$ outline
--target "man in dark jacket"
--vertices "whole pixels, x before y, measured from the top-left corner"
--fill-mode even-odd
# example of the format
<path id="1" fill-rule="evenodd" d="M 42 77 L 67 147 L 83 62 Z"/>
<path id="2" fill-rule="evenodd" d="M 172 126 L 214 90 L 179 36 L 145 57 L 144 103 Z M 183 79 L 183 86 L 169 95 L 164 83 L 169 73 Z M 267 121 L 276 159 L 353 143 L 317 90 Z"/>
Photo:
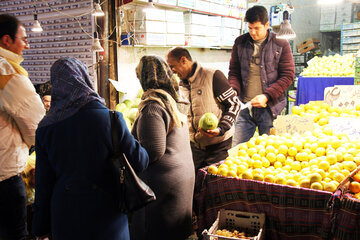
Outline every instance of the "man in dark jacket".
<path id="1" fill-rule="evenodd" d="M 295 74 L 295 68 L 290 46 L 287 40 L 277 39 L 275 33 L 269 31 L 268 11 L 262 6 L 255 6 L 247 10 L 245 20 L 248 24 L 249 33 L 243 34 L 236 39 L 233 48 L 229 68 L 229 82 L 243 103 L 251 102 L 251 106 L 241 111 L 235 125 L 235 132 L 233 140 L 233 145 L 248 141 L 254 134 L 257 126 L 260 134 L 269 134 L 270 130 L 273 126 L 273 121 L 286 105 L 285 92 L 288 87 L 292 84 Z"/>

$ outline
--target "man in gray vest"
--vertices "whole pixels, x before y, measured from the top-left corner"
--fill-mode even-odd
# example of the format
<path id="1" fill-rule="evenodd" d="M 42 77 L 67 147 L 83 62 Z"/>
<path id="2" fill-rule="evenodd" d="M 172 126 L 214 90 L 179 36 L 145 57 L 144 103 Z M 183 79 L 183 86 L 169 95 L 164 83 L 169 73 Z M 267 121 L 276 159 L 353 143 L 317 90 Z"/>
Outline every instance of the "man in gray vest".
<path id="1" fill-rule="evenodd" d="M 240 109 L 240 102 L 236 95 L 236 93 L 230 86 L 227 79 L 221 71 L 203 67 L 197 62 L 193 62 L 188 50 L 181 47 L 176 47 L 168 51 L 167 58 L 167 62 L 172 70 L 180 79 L 180 95 L 188 99 L 190 106 L 188 112 L 188 120 L 190 137 L 192 152 L 196 171 L 200 168 L 224 160 L 228 155 L 227 150 L 231 148 L 232 144 L 232 138 L 234 131 L 234 124 Z M 219 120 L 218 128 L 212 130 L 205 131 L 198 127 L 199 121 L 203 114 L 210 112 L 215 114 Z"/>
<path id="2" fill-rule="evenodd" d="M 235 131 L 233 144 L 236 145 L 243 142 L 247 142 L 254 134 L 257 126 L 260 134 L 269 134 L 270 130 L 273 126 L 273 120 L 282 110 L 286 106 L 285 92 L 294 80 L 295 72 L 295 68 L 290 46 L 287 40 L 283 39 L 277 39 L 275 33 L 269 31 L 268 11 L 262 6 L 255 6 L 247 10 L 245 20 L 248 24 L 249 32 L 238 37 L 235 41 L 232 51 L 229 68 L 229 83 L 237 93 L 241 101 L 245 103 L 250 102 L 253 108 L 242 110 L 235 124 Z"/>

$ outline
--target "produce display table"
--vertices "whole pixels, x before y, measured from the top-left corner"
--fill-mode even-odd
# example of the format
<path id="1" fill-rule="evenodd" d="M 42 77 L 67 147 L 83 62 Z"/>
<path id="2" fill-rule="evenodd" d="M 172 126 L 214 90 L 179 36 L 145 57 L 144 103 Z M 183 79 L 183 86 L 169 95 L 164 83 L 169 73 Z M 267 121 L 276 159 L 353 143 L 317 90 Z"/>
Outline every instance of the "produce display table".
<path id="1" fill-rule="evenodd" d="M 208 174 L 206 168 L 198 171 L 196 183 L 195 198 L 195 208 L 198 218 L 198 225 L 200 234 L 205 229 L 209 229 L 216 218 L 219 210 L 223 208 L 226 209 L 257 213 L 265 213 L 266 217 L 265 226 L 265 239 L 277 239 L 281 240 L 292 239 L 305 239 L 309 240 L 316 239 L 327 239 L 331 234 L 332 222 L 332 212 L 327 210 L 327 204 L 332 194 L 327 192 L 273 184 L 269 183 L 218 176 Z M 341 224 L 346 226 L 346 223 Z"/>
<path id="2" fill-rule="evenodd" d="M 310 77 L 301 77 L 301 75 L 298 79 L 296 98 L 295 105 L 305 104 L 309 102 L 309 101 L 313 101 L 324 100 L 324 91 L 326 87 L 331 87 L 335 85 L 354 85 L 354 77 L 318 77 L 314 78 Z"/>

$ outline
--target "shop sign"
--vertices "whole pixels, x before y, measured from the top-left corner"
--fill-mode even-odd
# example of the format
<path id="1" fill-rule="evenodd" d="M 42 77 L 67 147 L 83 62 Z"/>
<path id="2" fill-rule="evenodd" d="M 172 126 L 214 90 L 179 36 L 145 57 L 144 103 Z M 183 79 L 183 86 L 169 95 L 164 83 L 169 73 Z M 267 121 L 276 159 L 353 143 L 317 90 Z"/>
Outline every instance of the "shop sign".
<path id="1" fill-rule="evenodd" d="M 348 107 L 353 108 L 358 104 L 360 104 L 360 86 L 356 85 L 357 86 L 351 85 L 336 85 L 333 87 L 329 87 L 325 88 L 324 93 L 324 102 L 329 104 L 330 106 L 335 107 Z"/>
<path id="2" fill-rule="evenodd" d="M 346 133 L 350 140 L 354 141 L 355 140 L 360 140 L 360 119 L 358 118 L 354 118 L 334 117 L 329 117 L 329 126 L 335 134 L 341 134 Z"/>
<path id="3" fill-rule="evenodd" d="M 294 133 L 298 133 L 301 135 L 308 131 L 312 132 L 314 128 L 314 123 L 313 125 L 314 119 L 311 117 L 302 117 L 294 115 L 279 115 L 275 121 L 274 126 L 276 130 L 276 135 L 281 135 L 285 133 L 294 134 Z"/>

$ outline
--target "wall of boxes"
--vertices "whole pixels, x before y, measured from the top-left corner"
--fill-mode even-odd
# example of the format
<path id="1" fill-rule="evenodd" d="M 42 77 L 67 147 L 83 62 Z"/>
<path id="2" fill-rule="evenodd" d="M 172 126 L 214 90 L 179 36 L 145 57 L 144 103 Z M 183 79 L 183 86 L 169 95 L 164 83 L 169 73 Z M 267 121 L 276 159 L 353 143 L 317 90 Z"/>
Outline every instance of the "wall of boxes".
<path id="1" fill-rule="evenodd" d="M 354 12 L 356 8 L 356 4 L 354 3 L 343 3 L 339 5 L 335 5 L 323 6 L 321 8 L 320 29 L 320 31 L 324 32 L 335 31 L 340 31 L 342 23 L 352 23 L 354 20 Z"/>
<path id="2" fill-rule="evenodd" d="M 133 36 L 132 41 L 123 41 L 123 43 L 139 45 L 177 46 L 208 47 L 228 47 L 233 45 L 235 38 L 241 34 L 242 18 L 246 10 L 247 0 L 214 0 L 210 1 L 194 0 L 158 0 L 158 8 L 146 11 L 143 11 L 143 7 L 134 5 L 127 9 L 125 18 L 121 25 L 121 31 L 123 36 Z M 172 9 L 171 6 L 179 8 Z M 163 9 L 166 5 L 167 9 Z M 131 3 L 136 5 L 136 2 Z"/>
<path id="3" fill-rule="evenodd" d="M 92 43 L 93 23 L 91 13 L 93 0 L 40 0 L 36 1 L 32 0 L 14 0 L 12 1 L 0 1 L 0 14 L 5 13 L 13 15 L 23 22 L 28 34 L 28 39 L 31 49 L 25 50 L 23 53 L 24 60 L 22 65 L 29 73 L 29 77 L 34 84 L 44 83 L 50 80 L 50 67 L 58 58 L 70 56 L 78 58 L 88 66 L 94 65 L 94 55 L 90 50 Z M 31 32 L 31 27 L 33 23 L 34 5 L 36 5 L 37 15 L 44 32 L 38 33 Z M 93 67 L 89 68 L 91 75 Z"/>

